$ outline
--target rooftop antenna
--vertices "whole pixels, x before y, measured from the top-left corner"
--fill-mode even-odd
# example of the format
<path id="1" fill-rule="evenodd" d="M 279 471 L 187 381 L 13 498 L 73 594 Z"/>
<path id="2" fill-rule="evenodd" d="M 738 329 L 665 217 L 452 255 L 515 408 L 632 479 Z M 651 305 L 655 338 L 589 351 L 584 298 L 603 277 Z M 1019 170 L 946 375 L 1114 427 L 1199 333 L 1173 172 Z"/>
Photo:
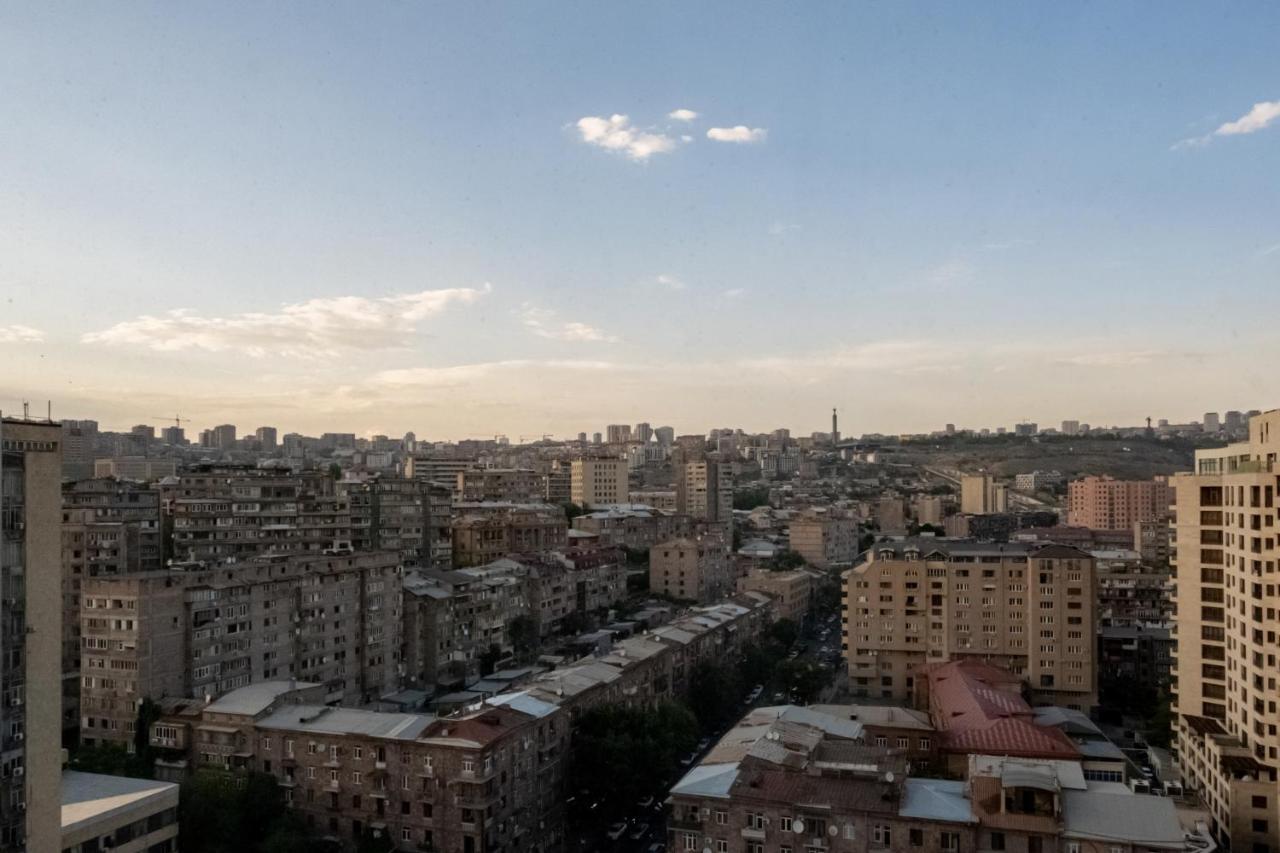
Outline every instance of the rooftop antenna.
<path id="1" fill-rule="evenodd" d="M 23 399 L 23 416 L 24 420 L 29 420 L 29 401 Z"/>

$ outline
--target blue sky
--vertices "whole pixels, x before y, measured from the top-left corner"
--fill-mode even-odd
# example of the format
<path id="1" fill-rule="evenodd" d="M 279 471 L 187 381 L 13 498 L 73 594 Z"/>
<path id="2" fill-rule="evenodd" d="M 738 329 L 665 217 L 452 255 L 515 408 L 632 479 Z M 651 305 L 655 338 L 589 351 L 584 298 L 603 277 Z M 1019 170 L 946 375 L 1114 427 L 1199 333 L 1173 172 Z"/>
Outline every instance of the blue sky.
<path id="1" fill-rule="evenodd" d="M 0 11 L 0 407 L 53 396 L 56 410 L 122 427 L 177 410 L 198 422 L 447 436 L 591 431 L 608 422 L 648 420 L 691 431 L 722 425 L 821 429 L 837 404 L 849 429 L 895 431 L 1077 418 L 1101 424 L 1275 405 L 1276 311 L 1280 304 L 1280 147 L 1279 9 L 1270 4 L 735 4 L 654 4 L 38 5 Z"/>

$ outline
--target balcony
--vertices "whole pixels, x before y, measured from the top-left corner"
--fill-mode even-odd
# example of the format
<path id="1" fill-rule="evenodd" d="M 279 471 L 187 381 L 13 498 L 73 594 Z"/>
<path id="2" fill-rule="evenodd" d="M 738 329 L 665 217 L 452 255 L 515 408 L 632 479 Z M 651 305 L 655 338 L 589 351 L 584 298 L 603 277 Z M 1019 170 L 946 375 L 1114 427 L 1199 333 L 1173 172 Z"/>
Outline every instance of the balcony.
<path id="1" fill-rule="evenodd" d="M 744 827 L 741 831 L 741 837 L 747 840 L 759 841 L 763 841 L 766 836 L 765 830 L 761 828 Z"/>

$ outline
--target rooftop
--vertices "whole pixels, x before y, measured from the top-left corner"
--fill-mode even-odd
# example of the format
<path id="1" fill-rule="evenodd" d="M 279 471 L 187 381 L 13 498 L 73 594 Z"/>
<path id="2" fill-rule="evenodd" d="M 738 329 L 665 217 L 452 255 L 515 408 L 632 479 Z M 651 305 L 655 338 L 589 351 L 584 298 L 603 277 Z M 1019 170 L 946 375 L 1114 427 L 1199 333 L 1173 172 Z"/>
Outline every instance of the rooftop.
<path id="1" fill-rule="evenodd" d="M 210 713 L 254 716 L 264 711 L 282 696 L 294 691 L 324 686 L 318 683 L 281 681 L 264 681 L 250 684 L 232 691 L 206 706 L 204 711 Z"/>
<path id="2" fill-rule="evenodd" d="M 172 783 L 68 770 L 63 770 L 61 781 L 61 828 L 63 833 L 70 833 L 115 816 L 138 811 L 134 818 L 177 805 L 178 785 Z"/>

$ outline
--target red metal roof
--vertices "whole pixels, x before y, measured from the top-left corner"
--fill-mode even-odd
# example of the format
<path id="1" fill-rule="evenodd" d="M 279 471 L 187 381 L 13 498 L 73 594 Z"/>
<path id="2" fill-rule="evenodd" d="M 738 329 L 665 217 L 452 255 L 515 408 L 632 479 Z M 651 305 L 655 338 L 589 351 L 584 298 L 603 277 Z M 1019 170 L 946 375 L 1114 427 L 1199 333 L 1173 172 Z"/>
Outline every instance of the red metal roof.
<path id="1" fill-rule="evenodd" d="M 1073 742 L 1057 728 L 1036 725 L 1032 709 L 1020 695 L 1021 681 L 1008 672 L 980 662 L 967 659 L 929 667 L 921 674 L 928 679 L 931 708 L 935 726 L 940 731 L 940 745 L 943 751 L 1041 758 L 1078 759 L 1080 754 Z"/>

